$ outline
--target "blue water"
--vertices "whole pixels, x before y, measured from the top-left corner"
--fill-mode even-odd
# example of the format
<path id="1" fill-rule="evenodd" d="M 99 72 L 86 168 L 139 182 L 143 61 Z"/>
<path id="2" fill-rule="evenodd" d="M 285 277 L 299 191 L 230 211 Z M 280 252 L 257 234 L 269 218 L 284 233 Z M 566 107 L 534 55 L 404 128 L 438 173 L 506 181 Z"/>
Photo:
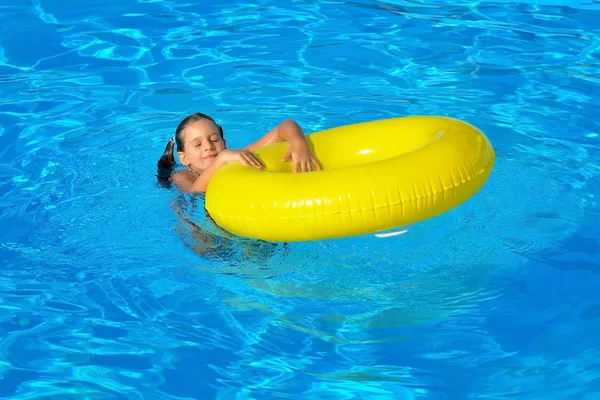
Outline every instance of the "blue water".
<path id="1" fill-rule="evenodd" d="M 14 399 L 443 399 L 597 399 L 600 393 L 600 209 L 600 2 L 596 0 L 492 1 L 485 2 L 405 0 L 308 1 L 296 0 L 221 1 L 145 0 L 2 0 L 0 14 L 0 397 Z M 255 140 L 285 118 L 294 118 L 307 133 L 344 124 L 408 115 L 444 115 L 466 120 L 486 133 L 497 151 L 496 167 L 486 186 L 467 203 L 439 217 L 413 225 L 406 234 L 386 240 L 368 236 L 306 243 L 272 244 L 224 238 L 203 221 L 202 200 L 156 186 L 155 164 L 179 120 L 195 111 L 207 112 L 223 125 L 229 147 L 240 147 Z"/>

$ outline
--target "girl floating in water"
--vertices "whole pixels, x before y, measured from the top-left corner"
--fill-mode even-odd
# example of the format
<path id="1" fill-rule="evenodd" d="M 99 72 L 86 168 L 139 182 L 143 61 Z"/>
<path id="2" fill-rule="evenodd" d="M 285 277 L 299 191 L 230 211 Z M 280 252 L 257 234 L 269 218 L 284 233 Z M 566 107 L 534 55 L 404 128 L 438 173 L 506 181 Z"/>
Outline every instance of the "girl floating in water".
<path id="1" fill-rule="evenodd" d="M 239 150 L 227 149 L 222 128 L 210 116 L 200 113 L 194 113 L 182 120 L 178 126 L 174 137 L 170 140 L 157 164 L 159 184 L 170 188 L 174 183 L 182 192 L 205 192 L 209 181 L 219 169 L 228 163 L 238 161 L 250 167 L 265 168 L 260 160 L 253 154 L 251 150 L 270 144 L 286 141 L 290 143 L 290 147 L 282 160 L 292 161 L 294 172 L 306 172 L 322 168 L 308 146 L 302 130 L 297 123 L 291 120 L 285 120 L 257 141 Z M 279 249 L 285 251 L 286 245 L 282 247 L 273 244 L 233 237 L 215 224 L 207 213 L 206 218 L 218 232 L 218 234 L 195 223 L 188 218 L 186 204 L 197 211 L 197 199 L 185 197 L 175 204 L 174 208 L 182 223 L 176 230 L 182 235 L 185 244 L 204 259 L 211 260 L 226 260 L 230 263 L 233 259 L 240 258 L 240 262 L 254 261 L 258 260 L 262 263 L 269 258 Z M 175 171 L 175 145 L 181 163 L 186 169 Z"/>
<path id="2" fill-rule="evenodd" d="M 182 120 L 178 126 L 174 137 L 168 143 L 162 156 L 158 162 L 158 178 L 160 183 L 168 187 L 173 182 L 182 192 L 205 192 L 210 180 L 220 168 L 229 163 L 237 161 L 254 168 L 264 168 L 264 164 L 251 152 L 260 147 L 271 144 L 286 141 L 290 143 L 290 147 L 282 161 L 293 161 L 293 172 L 305 172 L 322 169 L 319 162 L 309 148 L 302 130 L 298 124 L 291 120 L 285 120 L 257 141 L 239 150 L 227 149 L 222 127 L 216 124 L 213 118 L 205 114 L 199 113 L 194 113 Z M 173 172 L 175 164 L 174 153 L 175 143 L 177 147 L 177 154 L 181 162 L 188 169 Z"/>

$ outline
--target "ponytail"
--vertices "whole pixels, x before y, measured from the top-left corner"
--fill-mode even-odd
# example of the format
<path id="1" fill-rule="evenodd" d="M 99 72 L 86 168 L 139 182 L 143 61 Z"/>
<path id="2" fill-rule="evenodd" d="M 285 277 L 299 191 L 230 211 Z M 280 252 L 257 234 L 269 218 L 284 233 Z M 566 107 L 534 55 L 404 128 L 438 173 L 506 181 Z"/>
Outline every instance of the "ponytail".
<path id="1" fill-rule="evenodd" d="M 158 183 L 162 186 L 166 188 L 170 188 L 171 184 L 170 177 L 173 171 L 175 166 L 174 149 L 174 141 L 175 140 L 171 139 L 166 146 L 162 156 L 157 163 L 157 175 Z"/>

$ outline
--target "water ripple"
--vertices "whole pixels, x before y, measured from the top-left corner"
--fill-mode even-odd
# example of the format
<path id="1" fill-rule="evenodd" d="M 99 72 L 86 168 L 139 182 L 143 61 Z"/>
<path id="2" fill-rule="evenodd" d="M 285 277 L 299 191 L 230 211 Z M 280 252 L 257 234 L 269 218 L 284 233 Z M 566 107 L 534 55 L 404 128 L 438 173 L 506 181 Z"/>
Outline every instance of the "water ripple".
<path id="1" fill-rule="evenodd" d="M 599 274 L 598 188 L 600 183 L 597 74 L 600 58 L 599 8 L 596 1 L 456 2 L 444 5 L 418 0 L 304 2 L 286 1 L 200 3 L 102 0 L 67 7 L 55 0 L 24 2 L 6 0 L 0 8 L 0 259 L 0 396 L 21 399 L 81 395 L 93 398 L 357 398 L 583 397 L 599 390 L 594 366 L 600 322 L 597 289 Z M 447 115 L 471 121 L 491 138 L 499 156 L 493 175 L 482 191 L 464 205 L 436 219 L 412 225 L 404 235 L 389 240 L 366 236 L 319 242 L 272 244 L 233 238 L 205 221 L 202 200 L 157 189 L 154 175 L 155 163 L 181 117 L 195 110 L 216 116 L 231 146 L 244 146 L 286 118 L 296 118 L 307 132 L 349 123 L 406 115 Z"/>

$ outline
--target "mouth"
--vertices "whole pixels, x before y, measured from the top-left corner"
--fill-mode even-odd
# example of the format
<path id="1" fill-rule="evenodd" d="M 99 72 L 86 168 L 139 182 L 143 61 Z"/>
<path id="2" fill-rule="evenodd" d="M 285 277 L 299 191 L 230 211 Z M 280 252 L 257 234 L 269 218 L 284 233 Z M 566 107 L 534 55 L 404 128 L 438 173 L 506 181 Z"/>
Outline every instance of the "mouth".
<path id="1" fill-rule="evenodd" d="M 212 159 L 216 157 L 216 155 L 214 154 L 210 154 L 212 155 L 208 155 L 203 158 L 205 159 Z"/>

